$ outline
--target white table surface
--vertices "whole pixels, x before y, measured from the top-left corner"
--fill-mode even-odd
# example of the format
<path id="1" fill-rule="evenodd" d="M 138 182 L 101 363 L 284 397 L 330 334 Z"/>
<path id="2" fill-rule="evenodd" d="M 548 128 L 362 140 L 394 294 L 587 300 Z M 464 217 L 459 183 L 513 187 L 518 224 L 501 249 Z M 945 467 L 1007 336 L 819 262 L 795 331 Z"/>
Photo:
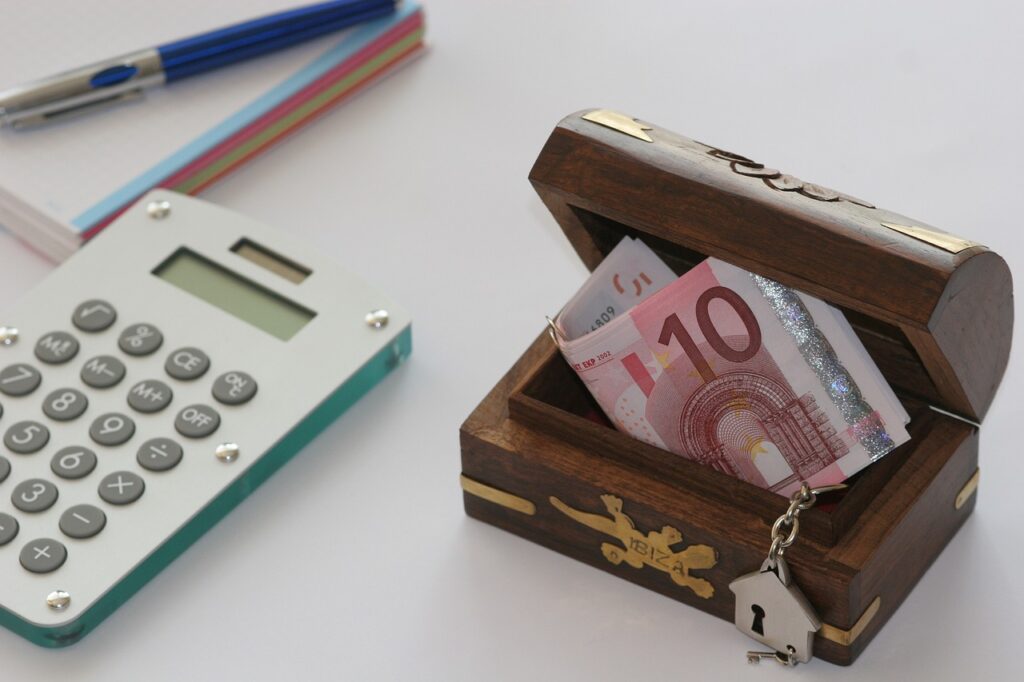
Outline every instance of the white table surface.
<path id="1" fill-rule="evenodd" d="M 1008 679 L 1019 672 L 1019 634 L 1024 611 L 1020 429 L 1024 365 L 1019 341 L 982 435 L 982 479 L 977 510 L 850 671 L 817 660 L 794 670 L 746 666 L 743 653 L 751 644 L 729 624 L 463 516 L 460 490 L 458 426 L 587 274 L 526 180 L 529 167 L 558 119 L 591 105 L 613 107 L 989 244 L 1024 274 L 1024 240 L 1020 226 L 1023 12 L 1019 3 L 890 2 L 588 2 L 427 0 L 431 53 L 410 68 L 337 110 L 206 193 L 205 197 L 312 240 L 346 267 L 383 285 L 414 313 L 414 356 L 79 645 L 48 652 L 0 630 L 0 680 L 438 680 L 829 679 Z M 0 238 L 0 307 L 24 293 L 50 269 L 48 264 L 6 236 Z"/>

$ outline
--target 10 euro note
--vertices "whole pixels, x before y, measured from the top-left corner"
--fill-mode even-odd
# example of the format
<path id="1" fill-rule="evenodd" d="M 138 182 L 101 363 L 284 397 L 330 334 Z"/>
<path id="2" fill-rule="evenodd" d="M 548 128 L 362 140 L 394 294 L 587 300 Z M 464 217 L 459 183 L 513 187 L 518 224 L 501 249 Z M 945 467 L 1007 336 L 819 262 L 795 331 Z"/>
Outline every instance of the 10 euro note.
<path id="1" fill-rule="evenodd" d="M 555 319 L 556 339 L 562 352 L 615 426 L 636 438 L 786 496 L 806 481 L 813 487 L 839 483 L 909 439 L 905 426 L 910 418 L 839 311 L 824 302 L 710 257 L 684 275 L 661 287 L 651 283 L 637 304 L 590 331 L 574 335 L 567 330 L 580 328 L 580 321 L 563 319 L 568 308 Z M 591 275 L 590 292 L 613 285 L 611 275 L 632 281 L 636 273 L 608 271 Z M 592 307 L 576 304 L 576 308 L 592 313 Z"/>

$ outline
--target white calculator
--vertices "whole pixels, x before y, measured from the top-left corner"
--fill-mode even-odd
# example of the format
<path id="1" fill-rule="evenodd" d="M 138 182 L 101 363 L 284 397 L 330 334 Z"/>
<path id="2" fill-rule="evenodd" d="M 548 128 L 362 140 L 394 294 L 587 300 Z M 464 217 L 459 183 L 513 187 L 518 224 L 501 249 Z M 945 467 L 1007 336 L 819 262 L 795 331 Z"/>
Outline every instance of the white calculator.
<path id="1" fill-rule="evenodd" d="M 378 291 L 350 275 L 295 238 L 205 202 L 166 191 L 154 191 L 145 197 L 59 268 L 14 308 L 0 318 L 0 624 L 38 644 L 58 648 L 78 641 L 251 492 L 412 352 L 409 315 Z"/>

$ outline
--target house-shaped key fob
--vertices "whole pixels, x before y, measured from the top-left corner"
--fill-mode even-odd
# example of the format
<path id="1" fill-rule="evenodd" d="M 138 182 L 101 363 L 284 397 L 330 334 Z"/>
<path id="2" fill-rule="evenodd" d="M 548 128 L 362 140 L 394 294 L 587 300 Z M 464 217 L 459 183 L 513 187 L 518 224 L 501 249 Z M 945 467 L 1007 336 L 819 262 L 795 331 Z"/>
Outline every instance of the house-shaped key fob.
<path id="1" fill-rule="evenodd" d="M 814 634 L 821 628 L 821 623 L 807 599 L 792 581 L 785 560 L 778 557 L 774 571 L 766 560 L 760 570 L 740 577 L 730 583 L 729 588 L 735 595 L 735 623 L 737 628 L 752 638 L 797 661 L 806 663 L 812 656 Z"/>

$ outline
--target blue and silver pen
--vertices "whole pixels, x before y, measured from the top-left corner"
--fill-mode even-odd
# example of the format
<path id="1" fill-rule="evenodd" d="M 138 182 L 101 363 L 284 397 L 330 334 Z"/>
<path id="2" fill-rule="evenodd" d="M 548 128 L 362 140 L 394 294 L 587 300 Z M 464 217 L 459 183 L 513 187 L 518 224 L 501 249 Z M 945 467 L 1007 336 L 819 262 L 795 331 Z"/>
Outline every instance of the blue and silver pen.
<path id="1" fill-rule="evenodd" d="M 392 13 L 398 0 L 335 0 L 278 13 L 156 47 L 113 58 L 0 92 L 0 125 L 10 125 L 16 128 L 32 126 L 141 96 L 143 90 L 261 55 Z"/>

